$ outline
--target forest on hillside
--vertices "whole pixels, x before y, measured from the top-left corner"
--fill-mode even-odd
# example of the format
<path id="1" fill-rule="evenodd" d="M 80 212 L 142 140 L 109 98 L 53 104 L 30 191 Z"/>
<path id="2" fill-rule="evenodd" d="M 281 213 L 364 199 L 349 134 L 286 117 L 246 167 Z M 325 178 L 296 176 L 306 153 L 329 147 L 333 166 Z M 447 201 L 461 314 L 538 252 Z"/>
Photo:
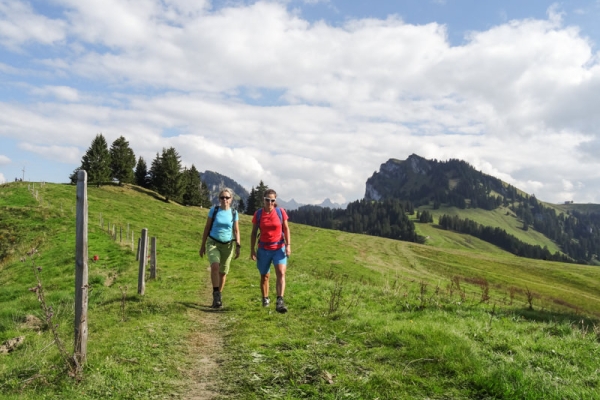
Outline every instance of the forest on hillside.
<path id="1" fill-rule="evenodd" d="M 402 202 L 396 199 L 386 199 L 379 202 L 367 201 L 363 199 L 349 203 L 346 209 L 337 209 L 323 208 L 316 206 L 304 206 L 296 210 L 288 211 L 290 221 L 330 229 L 336 229 L 348 232 L 358 233 L 384 237 L 399 240 L 424 243 L 424 238 L 417 235 L 413 221 L 407 216 L 414 214 L 414 208 L 410 202 Z"/>
<path id="2" fill-rule="evenodd" d="M 531 258 L 588 264 L 597 263 L 600 252 L 600 213 L 584 213 L 576 210 L 560 213 L 538 201 L 534 195 L 527 195 L 495 178 L 476 170 L 466 162 L 452 159 L 446 162 L 431 161 L 412 155 L 414 163 L 398 162 L 383 173 L 375 173 L 367 183 L 382 199 L 365 199 L 350 204 L 346 210 L 332 210 L 315 207 L 303 207 L 289 213 L 291 221 L 316 226 L 417 242 L 424 241 L 412 232 L 404 220 L 395 217 L 395 211 L 400 204 L 408 215 L 414 214 L 416 205 L 439 209 L 443 207 L 455 207 L 459 209 L 476 208 L 491 210 L 504 206 L 512 210 L 522 223 L 522 230 L 534 229 L 555 242 L 562 252 L 551 254 L 547 248 L 525 243 L 505 231 L 495 227 L 484 226 L 472 221 L 455 216 L 443 215 L 437 223 L 441 228 L 472 235 L 517 255 Z M 419 222 L 430 223 L 434 222 L 427 210 L 417 213 Z"/>

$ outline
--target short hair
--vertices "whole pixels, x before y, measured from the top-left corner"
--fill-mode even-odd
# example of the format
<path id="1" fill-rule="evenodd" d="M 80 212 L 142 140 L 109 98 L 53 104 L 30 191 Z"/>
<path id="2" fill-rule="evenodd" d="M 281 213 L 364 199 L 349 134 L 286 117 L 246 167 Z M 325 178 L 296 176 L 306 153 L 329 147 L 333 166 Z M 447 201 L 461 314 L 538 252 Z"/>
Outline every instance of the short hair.
<path id="1" fill-rule="evenodd" d="M 228 192 L 229 196 L 233 198 L 234 196 L 233 190 L 227 187 L 223 188 L 222 188 L 219 193 L 219 196 L 226 192 L 227 194 Z"/>
<path id="2" fill-rule="evenodd" d="M 264 193 L 265 196 L 267 196 L 271 194 L 273 194 L 277 199 L 277 194 L 275 190 L 273 189 L 267 189 Z"/>

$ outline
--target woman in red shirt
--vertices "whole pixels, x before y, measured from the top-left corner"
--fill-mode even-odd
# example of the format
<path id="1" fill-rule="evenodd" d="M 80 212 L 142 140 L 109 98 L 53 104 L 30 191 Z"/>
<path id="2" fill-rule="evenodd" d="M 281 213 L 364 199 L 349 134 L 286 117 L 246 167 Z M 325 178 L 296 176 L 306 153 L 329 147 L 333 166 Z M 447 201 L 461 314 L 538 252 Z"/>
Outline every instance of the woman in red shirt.
<path id="1" fill-rule="evenodd" d="M 264 206 L 255 212 L 252 222 L 253 226 L 251 236 L 251 259 L 256 261 L 261 277 L 262 304 L 265 308 L 270 305 L 269 292 L 269 280 L 271 263 L 275 266 L 276 278 L 276 290 L 277 294 L 276 311 L 283 313 L 287 312 L 283 296 L 285 291 L 285 278 L 287 259 L 291 254 L 290 233 L 287 220 L 288 216 L 284 209 L 277 207 L 275 189 L 266 189 L 264 196 Z M 260 228 L 260 236 L 257 250 L 256 245 L 257 233 Z"/>

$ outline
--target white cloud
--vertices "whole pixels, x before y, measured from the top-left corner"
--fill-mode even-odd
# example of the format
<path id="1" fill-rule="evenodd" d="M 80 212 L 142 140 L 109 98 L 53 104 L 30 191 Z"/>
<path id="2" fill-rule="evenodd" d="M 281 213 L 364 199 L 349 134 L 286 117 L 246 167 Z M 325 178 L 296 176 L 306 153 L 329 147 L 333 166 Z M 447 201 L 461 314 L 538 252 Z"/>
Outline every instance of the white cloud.
<path id="1" fill-rule="evenodd" d="M 47 158 L 77 164 L 96 133 L 103 133 L 109 143 L 123 134 L 136 153 L 150 162 L 163 147 L 175 146 L 187 166 L 219 171 L 249 188 L 263 180 L 284 198 L 313 203 L 328 198 L 340 202 L 363 197 L 365 180 L 389 158 L 404 158 L 413 153 L 440 160 L 459 158 L 547 201 L 560 201 L 566 196 L 600 199 L 589 182 L 599 178 L 600 163 L 595 156 L 600 148 L 600 115 L 595 110 L 600 101 L 600 66 L 592 44 L 574 27 L 565 27 L 559 8 L 549 8 L 547 20 L 513 20 L 480 32 L 470 32 L 462 46 L 450 46 L 443 24 L 411 25 L 394 16 L 384 19 L 355 19 L 338 26 L 304 20 L 286 7 L 286 1 L 234 5 L 214 10 L 209 1 L 59 1 L 67 7 L 64 21 L 38 16 L 26 3 L 14 3 L 12 15 L 27 15 L 57 29 L 45 42 L 30 33 L 25 40 L 11 36 L 10 43 L 22 44 L 29 40 L 53 44 L 54 58 L 33 59 L 28 68 L 55 75 L 33 88 L 24 84 L 32 96 L 41 96 L 46 102 L 0 103 L 0 134 L 20 141 L 20 148 Z M 16 75 L 17 68 L 5 62 L 0 68 Z M 89 91 L 80 82 L 94 82 L 96 92 Z M 13 3 L 0 1 L 5 10 Z M 567 191 L 563 182 L 574 182 Z"/>
<path id="2" fill-rule="evenodd" d="M 3 174 L 1 172 L 0 175 L 0 184 L 2 184 L 6 183 L 6 180 Z"/>
<path id="3" fill-rule="evenodd" d="M 65 22 L 60 20 L 51 19 L 39 14 L 36 14 L 29 3 L 16 0 L 0 0 L 0 43 L 16 51 L 20 45 L 29 42 L 34 42 L 49 45 L 65 39 Z"/>
<path id="4" fill-rule="evenodd" d="M 42 87 L 33 87 L 31 90 L 32 94 L 40 96 L 52 96 L 59 100 L 63 100 L 73 102 L 77 102 L 80 98 L 78 90 L 70 87 L 64 86 L 53 86 L 47 85 Z"/>
<path id="5" fill-rule="evenodd" d="M 330 0 L 301 0 L 306 4 L 310 4 L 312 5 L 321 3 L 328 4 L 330 3 Z"/>
<path id="6" fill-rule="evenodd" d="M 62 163 L 79 163 L 82 155 L 79 149 L 75 147 L 68 147 L 52 145 L 48 146 L 42 146 L 29 143 L 20 143 L 19 148 L 39 155 L 50 160 Z"/>
<path id="7" fill-rule="evenodd" d="M 7 165 L 11 163 L 11 162 L 10 158 L 4 155 L 0 155 L 0 165 Z"/>

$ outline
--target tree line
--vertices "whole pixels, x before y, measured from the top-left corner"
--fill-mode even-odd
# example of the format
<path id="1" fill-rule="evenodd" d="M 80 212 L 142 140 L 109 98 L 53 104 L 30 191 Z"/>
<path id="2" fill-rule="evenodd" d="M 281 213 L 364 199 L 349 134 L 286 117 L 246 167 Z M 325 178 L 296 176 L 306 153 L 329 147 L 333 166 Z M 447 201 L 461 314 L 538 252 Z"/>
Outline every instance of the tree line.
<path id="1" fill-rule="evenodd" d="M 318 206 L 303 206 L 296 210 L 288 211 L 290 221 L 329 229 L 335 229 L 343 231 L 384 237 L 399 240 L 423 243 L 425 239 L 416 233 L 414 223 L 407 216 L 415 213 L 412 203 L 389 198 L 382 201 L 359 200 L 349 203 L 346 209 L 332 209 L 328 207 L 323 208 Z"/>
<path id="2" fill-rule="evenodd" d="M 542 202 L 538 201 L 534 195 L 527 197 L 519 195 L 516 203 L 512 204 L 511 208 L 523 223 L 523 229 L 527 230 L 531 227 L 555 242 L 565 254 L 581 263 L 589 263 L 597 261 L 600 250 L 600 213 L 583 213 L 575 210 L 564 213 L 557 213 L 555 209 L 545 206 Z"/>
<path id="3" fill-rule="evenodd" d="M 172 200 L 184 205 L 210 207 L 211 203 L 208 187 L 201 181 L 199 172 L 193 164 L 189 169 L 182 167 L 180 154 L 173 147 L 163 148 L 161 153 L 157 153 L 149 168 L 144 158 L 140 156 L 136 161 L 135 153 L 130 147 L 128 141 L 122 136 L 116 139 L 109 148 L 106 140 L 102 134 L 97 134 L 90 146 L 82 157 L 81 164 L 69 177 L 71 183 L 75 184 L 77 180 L 77 171 L 81 169 L 86 171 L 88 176 L 88 183 L 100 186 L 107 183 L 129 183 L 153 190 L 163 196 L 166 202 Z"/>
<path id="4" fill-rule="evenodd" d="M 530 245 L 518 239 L 513 235 L 509 234 L 503 229 L 497 227 L 485 226 L 467 218 L 463 220 L 456 215 L 452 216 L 444 214 L 439 219 L 439 226 L 444 229 L 466 234 L 476 237 L 482 240 L 495 245 L 502 249 L 519 256 L 528 258 L 567 262 L 573 262 L 573 259 L 559 252 L 551 253 L 545 245 L 543 248 L 539 245 Z"/>

